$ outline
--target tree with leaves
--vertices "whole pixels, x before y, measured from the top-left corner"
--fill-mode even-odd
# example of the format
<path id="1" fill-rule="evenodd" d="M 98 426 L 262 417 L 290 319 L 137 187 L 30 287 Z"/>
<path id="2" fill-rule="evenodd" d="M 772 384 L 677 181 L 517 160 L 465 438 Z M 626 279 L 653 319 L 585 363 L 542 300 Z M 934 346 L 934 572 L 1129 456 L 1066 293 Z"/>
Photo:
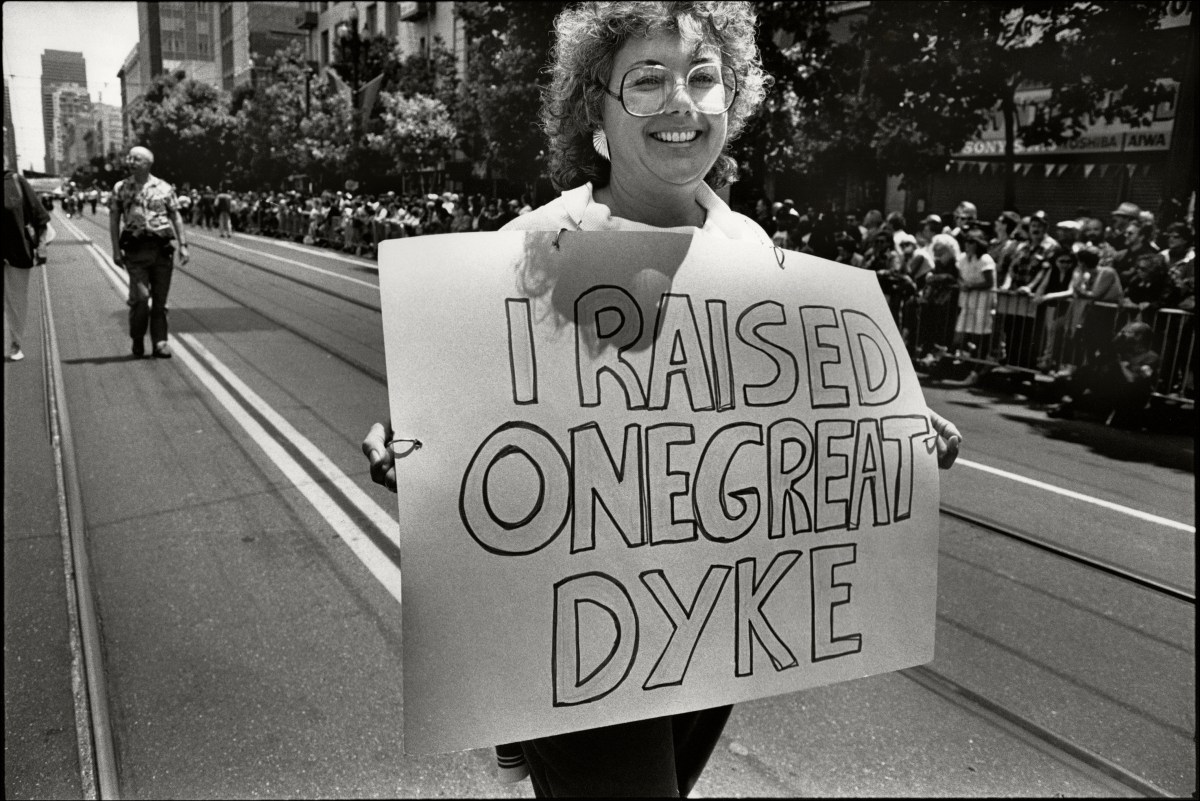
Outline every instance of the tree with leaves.
<path id="1" fill-rule="evenodd" d="M 149 148 L 155 155 L 155 171 L 177 185 L 211 183 L 213 175 L 221 175 L 233 156 L 234 122 L 228 110 L 229 98 L 227 94 L 207 84 L 187 78 L 183 70 L 162 74 L 153 81 L 148 91 L 131 102 L 128 114 L 133 143 Z"/>
<path id="2" fill-rule="evenodd" d="M 540 128 L 538 114 L 541 103 L 541 92 L 549 79 L 542 72 L 548 61 L 553 34 L 553 21 L 562 8 L 560 3 L 493 2 L 456 2 L 455 7 L 463 21 L 468 42 L 467 75 L 460 91 L 460 103 L 456 123 L 461 135 L 459 146 L 476 164 L 478 177 L 505 178 L 522 184 L 533 193 L 538 179 L 545 173 L 545 137 Z"/>
<path id="3" fill-rule="evenodd" d="M 1080 135 L 1095 118 L 1118 120 L 1136 126 L 1148 124 L 1153 107 L 1172 98 L 1172 90 L 1161 79 L 1180 74 L 1181 51 L 1165 46 L 1159 26 L 1163 3 L 1148 0 L 1043 2 L 939 2 L 935 0 L 905 0 L 874 4 L 847 47 L 863 61 L 856 91 L 848 92 L 851 81 L 842 80 L 843 95 L 831 120 L 840 134 L 850 133 L 843 147 L 849 152 L 865 153 L 892 172 L 919 173 L 940 168 L 1000 110 L 1005 132 L 1005 204 L 1011 208 L 1016 202 L 1013 171 L 1017 138 L 1025 145 L 1062 144 Z M 1017 119 L 1017 92 L 1026 87 L 1048 87 L 1050 96 L 1032 119 Z"/>
<path id="4" fill-rule="evenodd" d="M 754 193 L 773 195 L 776 177 L 785 172 L 810 173 L 819 158 L 823 137 L 814 137 L 808 127 L 821 113 L 832 90 L 830 61 L 834 53 L 830 43 L 828 1 L 798 3 L 785 0 L 754 3 L 759 24 L 757 42 L 764 70 L 774 80 L 762 107 L 732 146 L 731 153 L 741 167 L 741 180 L 750 184 Z"/>
<path id="5" fill-rule="evenodd" d="M 351 107 L 319 76 L 311 75 L 298 42 L 267 59 L 263 78 L 252 90 L 243 90 L 235 95 L 238 150 L 232 177 L 241 184 L 277 187 L 285 184 L 289 175 L 303 174 L 317 185 L 329 186 L 344 180 L 349 168 Z"/>
<path id="6" fill-rule="evenodd" d="M 452 156 L 457 132 L 446 107 L 440 100 L 420 94 L 407 97 L 398 93 L 385 92 L 381 100 L 382 131 L 367 135 L 367 147 L 382 157 L 384 163 L 389 165 L 388 173 L 397 176 L 426 167 L 432 167 Z M 426 189 L 422 182 L 421 191 Z"/>

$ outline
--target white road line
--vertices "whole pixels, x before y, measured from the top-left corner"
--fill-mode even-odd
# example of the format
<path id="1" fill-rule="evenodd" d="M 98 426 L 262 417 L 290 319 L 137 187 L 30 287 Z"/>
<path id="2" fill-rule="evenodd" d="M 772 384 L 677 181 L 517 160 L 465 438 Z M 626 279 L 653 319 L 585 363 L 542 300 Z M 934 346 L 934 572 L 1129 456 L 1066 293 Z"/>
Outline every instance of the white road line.
<path id="1" fill-rule="evenodd" d="M 336 272 L 305 264 L 301 262 L 264 251 L 235 244 L 228 240 L 223 244 L 236 249 L 250 252 L 303 268 L 312 271 L 378 290 L 378 285 L 370 282 L 343 275 Z M 193 238 L 200 238 L 212 241 L 212 237 L 193 234 Z M 343 260 L 361 267 L 362 263 L 348 260 Z M 291 243 L 274 242 L 273 244 L 290 245 Z M 313 255 L 326 256 L 322 253 L 313 253 Z M 302 251 L 311 253 L 311 251 Z"/>
<path id="2" fill-rule="evenodd" d="M 399 541 L 396 521 L 356 484 L 351 480 L 318 448 L 271 407 L 256 393 L 213 355 L 190 334 L 181 334 L 177 337 L 194 349 L 203 361 L 230 384 L 246 404 L 256 409 L 283 437 L 300 450 L 309 461 L 333 484 L 347 496 L 356 507 L 362 511 L 381 532 L 398 545 Z"/>
<path id="3" fill-rule="evenodd" d="M 401 574 L 399 566 L 384 554 L 368 536 L 287 452 L 274 436 L 267 432 L 191 353 L 186 347 L 176 349 L 175 353 L 284 474 L 351 549 L 372 574 L 397 601 L 401 601 Z M 312 458 L 308 450 L 314 446 L 302 437 L 303 445 L 295 442 L 306 456 Z M 349 480 L 334 467 L 342 478 L 334 482 L 344 492 Z M 198 345 L 190 335 L 182 334 L 180 338 L 190 347 Z M 380 530 L 390 533 L 396 526 L 392 524 Z M 203 351 L 207 360 L 214 357 Z M 328 469 L 322 469 L 323 474 L 329 475 Z M 260 413 L 268 410 L 258 406 Z"/>
<path id="4" fill-rule="evenodd" d="M 364 257 L 351 257 L 338 252 L 315 246 L 299 245 L 291 241 L 241 232 L 235 232 L 234 236 L 240 238 L 246 238 L 258 241 L 262 241 L 301 252 L 359 266 L 375 266 L 374 262 Z"/>
<path id="5" fill-rule="evenodd" d="M 181 334 L 172 338 L 176 345 L 175 354 L 276 465 L 395 599 L 401 601 L 401 570 L 343 510 L 338 504 L 286 450 L 278 441 L 286 438 L 390 540 L 398 544 L 397 523 L 309 440 L 302 435 L 191 335 Z M 93 244 L 88 245 L 88 251 L 118 292 L 127 292 L 128 282 L 111 262 L 108 255 Z M 268 432 L 216 378 L 209 367 L 227 381 L 242 397 L 242 401 L 262 414 L 277 431 L 277 435 Z M 195 349 L 199 356 L 193 356 L 189 349 Z M 186 347 L 179 347 L 181 340 Z"/>
<path id="6" fill-rule="evenodd" d="M 955 464 L 986 472 L 1057 494 L 1161 525 L 1195 534 L 1195 526 L 1186 524 L 1121 505 L 1062 488 L 1043 482 L 965 459 L 959 458 Z"/>

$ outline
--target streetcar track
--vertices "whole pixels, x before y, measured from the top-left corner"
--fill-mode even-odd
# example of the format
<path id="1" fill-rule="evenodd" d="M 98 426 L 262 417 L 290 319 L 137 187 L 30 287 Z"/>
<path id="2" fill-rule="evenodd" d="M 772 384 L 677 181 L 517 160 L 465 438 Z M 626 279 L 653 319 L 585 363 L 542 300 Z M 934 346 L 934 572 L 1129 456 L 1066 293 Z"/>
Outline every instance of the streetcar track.
<path id="1" fill-rule="evenodd" d="M 240 256 L 234 255 L 207 245 L 200 245 L 193 237 L 193 243 L 201 249 L 227 259 L 273 275 L 349 303 L 382 314 L 381 306 L 372 304 L 340 293 L 333 289 L 311 282 L 303 280 L 299 277 L 275 270 Z M 194 275 L 190 271 L 188 275 Z"/>
<path id="2" fill-rule="evenodd" d="M 270 313 L 248 303 L 244 297 L 236 296 L 213 281 L 205 279 L 196 271 L 181 265 L 175 268 L 222 297 L 259 315 L 279 328 L 292 334 L 336 358 L 386 387 L 387 383 L 386 372 L 381 371 L 350 355 L 332 348 L 328 344 L 290 324 Z M 380 308 L 340 294 L 334 291 L 252 263 L 248 261 L 205 247 L 205 250 L 255 268 L 272 275 L 284 278 L 300 285 L 317 290 L 332 297 L 381 313 Z M 203 325 L 202 317 L 193 312 L 188 315 Z M 211 335 L 215 333 L 210 329 L 203 327 Z"/>
<path id="3" fill-rule="evenodd" d="M 930 692 L 974 713 L 978 714 L 993 725 L 1014 734 L 1083 774 L 1094 778 L 1097 773 L 1127 789 L 1149 797 L 1169 797 L 1170 794 L 1150 781 L 1026 717 L 986 697 L 926 666 L 919 666 L 898 671 L 904 676 Z"/>
<path id="4" fill-rule="evenodd" d="M 898 671 L 927 691 L 977 713 L 994 726 L 997 718 L 1005 724 L 998 727 L 1020 734 L 1027 741 L 1036 741 L 1040 748 L 1094 779 L 1099 775 L 1126 790 L 1150 796 L 1170 795 L 1152 782 L 1118 765 L 1098 754 L 927 666 L 920 666 Z M 1056 678 L 1126 710 L 1136 716 L 1184 738 L 1194 738 L 1194 733 L 1126 703 L 1035 660 L 958 621 L 939 615 L 939 620 L 1043 670 Z M 280 328 L 338 359 L 381 384 L 387 385 L 386 373 L 381 372 L 260 309 L 197 274 L 194 270 L 182 269 L 188 276 L 223 297 L 260 315 Z M 1087 557 L 1059 552 L 1064 556 L 1091 568 L 1194 605 L 1194 594 Z M 1065 550 L 1040 541 L 990 521 L 983 521 L 951 507 L 942 506 L 940 512 L 948 517 L 959 519 L 981 530 L 1010 537 L 1029 546 L 1052 552 Z M 202 247 L 208 251 L 355 305 L 377 311 L 381 309 L 331 290 L 209 247 Z M 753 765 L 759 773 L 768 772 L 772 781 L 788 786 L 776 772 L 757 759 Z M 351 509 L 353 502 L 337 492 L 339 505 L 355 517 L 362 516 L 361 510 Z M 1006 580 L 1034 589 L 1006 575 Z M 115 797 L 115 783 L 111 795 L 101 792 L 102 797 Z M 399 553 L 388 553 L 399 564 Z M 202 315 L 191 314 L 203 326 Z M 258 410 L 250 408 L 250 413 L 259 419 Z M 1124 625 L 1106 617 L 1106 622 Z M 1151 636 L 1132 628 L 1140 636 Z M 89 704 L 97 702 L 89 696 Z"/>
<path id="5" fill-rule="evenodd" d="M 182 267 L 176 267 L 194 280 L 221 296 L 261 316 L 275 325 L 334 357 L 386 387 L 387 383 L 386 372 L 380 371 L 352 356 L 330 347 L 328 343 L 321 340 L 300 330 L 296 327 L 257 307 L 250 305 L 243 297 L 239 297 L 223 289 L 217 284 L 202 277 L 197 273 Z M 203 325 L 202 315 L 194 312 L 188 315 L 201 324 L 209 335 L 215 335 L 214 331 Z"/>
<path id="6" fill-rule="evenodd" d="M 1174 642 L 1147 632 L 1130 624 L 1104 614 L 1092 608 L 1077 603 L 1072 599 L 1051 593 L 1039 586 L 1025 582 L 1014 576 L 999 572 L 988 566 L 939 549 L 939 556 L 947 558 L 969 567 L 992 575 L 1051 601 L 1068 607 L 1103 622 L 1120 628 L 1131 634 L 1139 636 L 1173 650 L 1189 653 L 1186 647 Z"/>
<path id="7" fill-rule="evenodd" d="M 1141 710 L 1095 686 L 1081 681 L 1033 657 L 1028 653 L 1012 647 L 970 626 L 939 614 L 938 620 L 974 638 L 982 641 L 994 649 L 1005 653 L 1048 674 L 1054 678 L 1123 709 L 1166 730 L 1185 738 L 1191 738 L 1194 733 L 1177 724 L 1160 718 L 1145 710 Z M 944 676 L 949 681 L 954 681 Z"/>
<path id="8" fill-rule="evenodd" d="M 1081 554 L 1073 550 L 1008 526 L 990 520 L 978 515 L 960 510 L 943 503 L 940 507 L 940 514 L 969 523 L 977 528 L 995 533 L 1102 572 L 1106 573 L 1167 596 L 1195 605 L 1195 593 L 1142 575 L 1131 570 L 1094 557 Z"/>

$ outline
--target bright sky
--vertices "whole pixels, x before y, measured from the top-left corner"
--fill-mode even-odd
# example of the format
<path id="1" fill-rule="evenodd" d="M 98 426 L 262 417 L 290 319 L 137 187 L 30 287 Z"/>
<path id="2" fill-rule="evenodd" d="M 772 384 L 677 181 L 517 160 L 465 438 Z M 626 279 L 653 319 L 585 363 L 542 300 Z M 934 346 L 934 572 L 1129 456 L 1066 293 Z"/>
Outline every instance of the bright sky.
<path id="1" fill-rule="evenodd" d="M 2 6 L 3 38 L 3 70 L 8 81 L 16 139 L 19 169 L 44 171 L 44 150 L 41 102 L 41 54 L 48 49 L 82 53 L 85 60 L 89 92 L 93 100 L 120 107 L 120 84 L 117 74 L 138 39 L 137 2 L 35 2 L 31 0 L 6 0 Z"/>

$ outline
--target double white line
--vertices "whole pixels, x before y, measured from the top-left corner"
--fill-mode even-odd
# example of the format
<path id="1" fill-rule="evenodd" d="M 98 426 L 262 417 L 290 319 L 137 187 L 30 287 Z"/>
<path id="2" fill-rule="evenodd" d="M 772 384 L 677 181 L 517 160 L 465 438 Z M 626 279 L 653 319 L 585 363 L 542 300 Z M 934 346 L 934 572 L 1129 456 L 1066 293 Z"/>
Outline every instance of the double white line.
<path id="1" fill-rule="evenodd" d="M 176 356 L 283 473 L 395 599 L 401 601 L 401 574 L 396 558 L 386 553 L 327 490 L 323 483 L 333 487 L 370 522 L 380 535 L 395 546 L 394 553 L 399 554 L 398 523 L 308 439 L 294 427 L 189 333 L 171 337 Z M 77 238 L 86 242 L 88 251 L 122 299 L 128 296 L 128 277 L 112 263 L 109 256 L 71 223 L 64 222 L 65 227 Z M 302 464 L 281 444 L 286 441 L 301 454 L 308 467 Z"/>

